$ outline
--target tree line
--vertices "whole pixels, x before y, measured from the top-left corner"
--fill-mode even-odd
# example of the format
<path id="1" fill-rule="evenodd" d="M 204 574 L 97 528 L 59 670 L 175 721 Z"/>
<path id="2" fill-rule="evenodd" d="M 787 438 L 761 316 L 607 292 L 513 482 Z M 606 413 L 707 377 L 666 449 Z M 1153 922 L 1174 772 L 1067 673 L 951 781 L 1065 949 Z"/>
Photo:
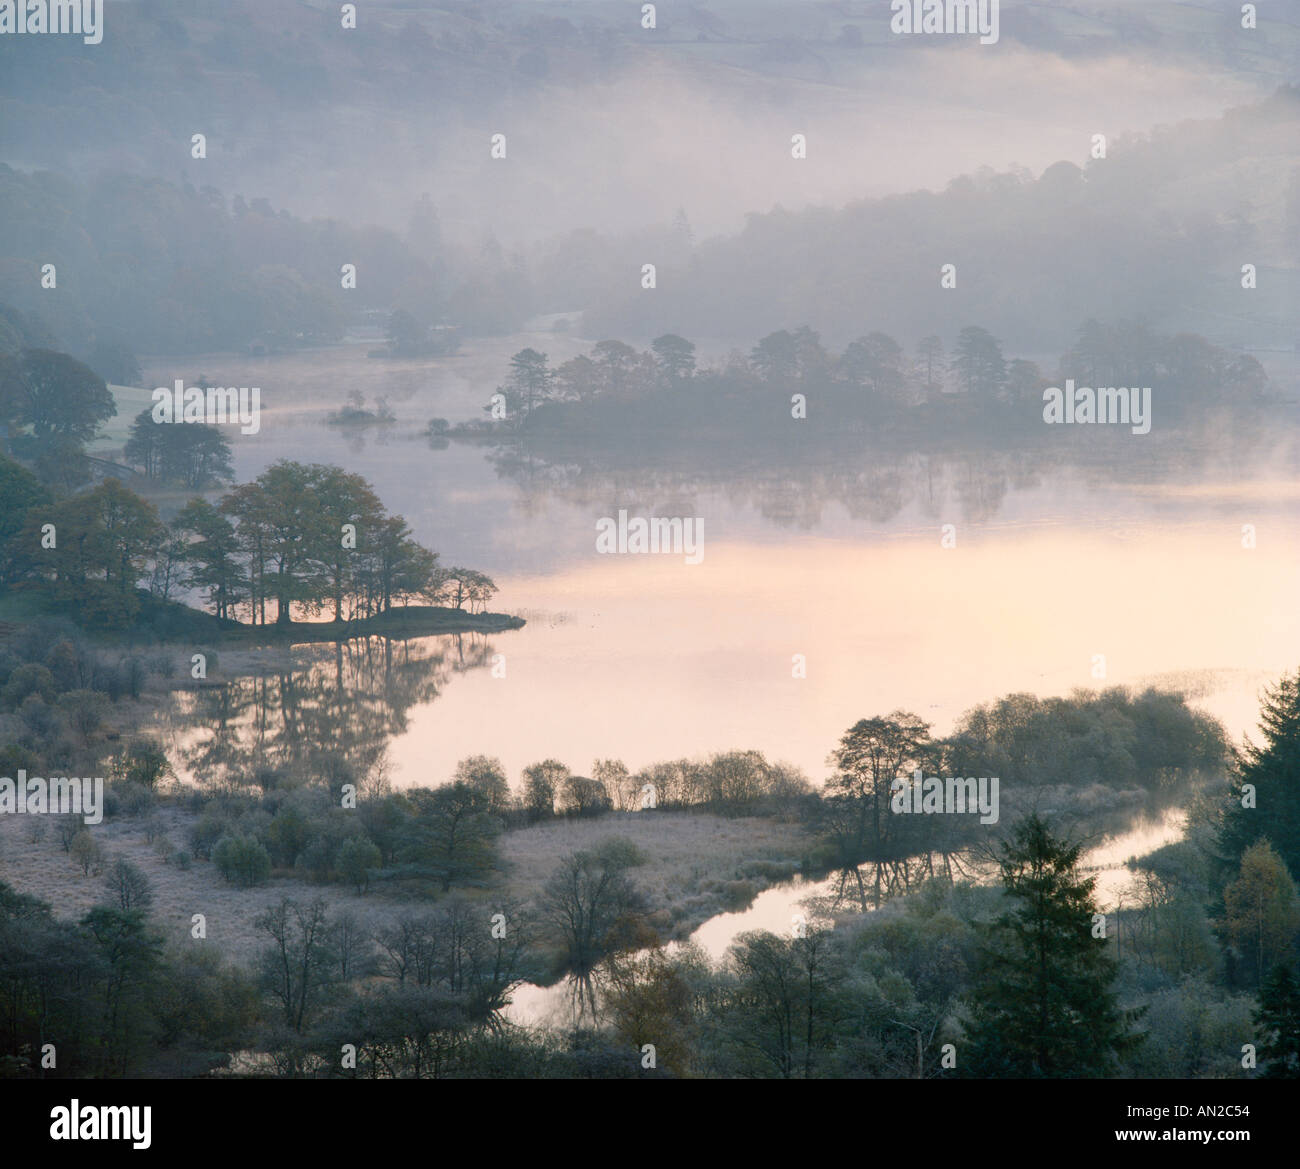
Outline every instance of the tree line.
<path id="1" fill-rule="evenodd" d="M 766 334 L 746 354 L 735 350 L 724 360 L 702 368 L 697 364 L 695 344 L 676 334 L 660 335 L 643 352 L 620 340 L 600 340 L 590 351 L 552 368 L 547 355 L 530 347 L 515 353 L 497 399 L 484 407 L 490 419 L 511 428 L 584 429 L 605 420 L 610 426 L 649 404 L 659 411 L 643 420 L 648 428 L 684 428 L 699 415 L 762 399 L 766 391 L 817 396 L 816 403 L 833 403 L 841 417 L 896 421 L 909 416 L 932 420 L 935 407 L 953 410 L 964 404 L 995 412 L 1002 423 L 1028 430 L 1041 422 L 1042 392 L 1052 381 L 1036 362 L 1005 355 L 1001 342 L 983 327 L 963 327 L 948 353 L 939 335 L 923 336 L 910 355 L 896 339 L 878 330 L 861 335 L 837 354 L 827 349 L 816 331 L 806 325 Z M 1162 418 L 1181 421 L 1192 408 L 1228 402 L 1247 409 L 1261 403 L 1270 389 L 1267 376 L 1256 358 L 1217 347 L 1195 334 L 1161 335 L 1137 319 L 1106 323 L 1089 318 L 1059 362 L 1056 385 L 1071 377 L 1079 386 L 1150 386 L 1159 397 Z M 790 418 L 789 398 L 781 417 Z"/>
<path id="2" fill-rule="evenodd" d="M 117 629 L 139 615 L 145 597 L 167 603 L 188 588 L 199 591 L 219 619 L 232 620 L 243 614 L 253 624 L 289 625 L 296 614 L 349 621 L 385 613 L 413 599 L 481 611 L 496 590 L 491 578 L 474 570 L 439 566 L 437 554 L 416 542 L 404 517 L 388 512 L 364 478 L 337 467 L 280 460 L 252 481 L 230 489 L 216 503 L 196 496 L 167 524 L 154 506 L 113 477 L 66 498 L 56 499 L 34 476 L 10 460 L 0 459 L 0 476 L 11 485 L 16 513 L 6 520 L 0 567 L 6 586 L 30 589 L 84 621 Z"/>

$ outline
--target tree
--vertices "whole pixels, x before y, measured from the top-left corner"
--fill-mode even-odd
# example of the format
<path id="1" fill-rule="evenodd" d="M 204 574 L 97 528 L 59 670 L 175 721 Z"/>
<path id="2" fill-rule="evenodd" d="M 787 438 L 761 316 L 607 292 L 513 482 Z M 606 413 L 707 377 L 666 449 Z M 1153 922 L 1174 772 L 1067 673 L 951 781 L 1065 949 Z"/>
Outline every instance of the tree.
<path id="1" fill-rule="evenodd" d="M 123 911 L 136 909 L 147 910 L 153 902 L 152 888 L 147 877 L 139 867 L 123 857 L 117 857 L 109 867 L 105 880 L 106 887 L 115 905 Z"/>
<path id="2" fill-rule="evenodd" d="M 74 862 L 82 869 L 83 875 L 90 875 L 92 869 L 98 872 L 103 856 L 102 846 L 89 831 L 83 828 L 73 838 L 69 847 L 69 852 Z"/>
<path id="3" fill-rule="evenodd" d="M 611 810 L 612 803 L 603 783 L 598 780 L 569 774 L 565 776 L 558 790 L 558 809 L 562 815 L 574 815 L 581 817 L 600 814 Z"/>
<path id="4" fill-rule="evenodd" d="M 861 893 L 862 884 L 858 866 L 868 861 L 876 865 L 876 895 L 878 901 L 887 868 L 894 869 L 921 849 L 919 817 L 893 815 L 891 805 L 896 783 L 909 782 L 913 772 L 922 767 L 933 751 L 928 724 L 914 714 L 899 710 L 887 716 L 860 720 L 843 737 L 829 760 L 837 769 L 824 788 L 823 805 L 839 865 L 855 874 Z M 888 883 L 892 886 L 896 878 L 892 874 Z"/>
<path id="5" fill-rule="evenodd" d="M 691 1060 L 690 1034 L 694 1023 L 694 997 L 688 980 L 662 947 L 653 947 L 645 951 L 610 957 L 607 962 L 608 980 L 605 1001 L 612 1027 L 629 1050 L 640 1051 L 647 1044 L 654 1044 L 657 1072 L 681 1075 L 688 1071 Z"/>
<path id="6" fill-rule="evenodd" d="M 325 903 L 319 898 L 306 905 L 284 897 L 280 903 L 257 917 L 254 924 L 271 938 L 272 943 L 261 955 L 262 983 L 281 1008 L 287 1026 L 300 1034 L 310 1021 L 326 990 L 334 980 L 337 963 L 331 944 Z"/>
<path id="7" fill-rule="evenodd" d="M 476 570 L 463 574 L 463 581 L 471 612 L 484 612 L 487 604 L 498 591 L 494 581 L 486 574 Z"/>
<path id="8" fill-rule="evenodd" d="M 497 863 L 495 843 L 501 827 L 482 791 L 462 781 L 434 789 L 415 789 L 404 794 L 407 815 L 398 856 L 414 875 L 427 876 L 437 881 L 445 893 L 455 884 L 481 883 Z"/>
<path id="9" fill-rule="evenodd" d="M 551 817 L 555 812 L 557 790 L 569 773 L 568 767 L 557 760 L 552 759 L 528 766 L 523 770 L 524 784 L 523 805 L 530 819 L 537 820 Z"/>
<path id="10" fill-rule="evenodd" d="M 483 1023 L 507 1004 L 510 991 L 523 979 L 531 924 L 525 907 L 511 901 L 493 905 L 490 915 L 483 903 L 455 893 L 444 899 L 424 923 L 427 930 L 423 939 L 423 973 L 427 981 L 420 984 L 440 987 L 463 1000 L 468 1018 Z"/>
<path id="11" fill-rule="evenodd" d="M 310 469 L 315 506 L 319 509 L 319 533 L 311 551 L 318 568 L 319 600 L 331 605 L 334 622 L 342 622 L 344 600 L 357 592 L 355 584 L 365 551 L 385 538 L 393 538 L 394 533 L 386 531 L 382 504 L 367 482 L 360 476 L 337 467 L 315 465 Z M 380 572 L 386 600 L 391 599 L 393 587 L 392 574 Z M 345 528 L 348 524 L 356 541 L 345 539 Z M 386 563 L 383 550 L 378 549 L 380 564 Z M 308 602 L 308 608 L 314 611 L 317 602 Z M 400 517 L 393 517 L 401 528 Z"/>
<path id="12" fill-rule="evenodd" d="M 954 368 L 964 383 L 967 393 L 982 400 L 991 401 L 1000 396 L 1006 383 L 1006 367 L 999 342 L 986 330 L 972 325 L 961 330 L 954 353 Z"/>
<path id="13" fill-rule="evenodd" d="M 49 505 L 52 495 L 36 476 L 12 460 L 0 455 L 0 498 L 5 502 L 0 511 L 0 588 L 5 588 L 30 571 L 33 565 L 33 547 L 22 537 L 30 509 Z"/>
<path id="14" fill-rule="evenodd" d="M 1261 838 L 1270 843 L 1283 860 L 1293 879 L 1300 880 L 1300 670 L 1284 677 L 1266 690 L 1261 715 L 1262 744 L 1248 743 L 1234 773 L 1217 840 L 1218 865 L 1221 879 L 1235 873 L 1248 848 Z"/>
<path id="15" fill-rule="evenodd" d="M 639 355 L 634 348 L 621 341 L 609 339 L 600 341 L 593 347 L 592 354 L 599 372 L 603 392 L 616 395 L 625 394 L 633 388 L 634 375 L 639 363 Z"/>
<path id="16" fill-rule="evenodd" d="M 230 617 L 234 608 L 245 596 L 244 574 L 238 561 L 239 547 L 235 527 L 227 517 L 203 498 L 194 498 L 185 506 L 172 522 L 173 530 L 188 540 L 185 555 L 187 570 L 184 580 L 188 586 L 205 591 L 217 617 L 223 619 Z"/>
<path id="17" fill-rule="evenodd" d="M 831 938 L 828 930 L 808 929 L 803 937 L 784 938 L 766 931 L 742 933 L 728 951 L 728 965 L 737 982 L 729 1012 L 731 1038 L 742 1048 L 760 1056 L 763 1064 L 780 1078 L 812 1077 L 818 1053 L 834 1047 L 833 987 L 837 977 L 831 958 Z"/>
<path id="18" fill-rule="evenodd" d="M 32 427 L 34 439 L 65 438 L 82 444 L 93 438 L 101 422 L 117 414 L 116 404 L 103 379 L 88 367 L 66 354 L 46 349 L 26 349 L 19 354 L 18 362 L 20 377 L 18 421 Z"/>
<path id="19" fill-rule="evenodd" d="M 324 540 L 340 541 L 340 532 L 328 533 L 327 522 L 315 496 L 326 468 L 280 459 L 250 483 L 241 485 L 222 500 L 222 512 L 234 517 L 241 546 L 252 570 L 252 592 L 276 599 L 276 625 L 285 627 L 291 623 L 291 607 L 296 603 L 310 607 L 320 603 L 326 588 L 319 558 Z"/>
<path id="20" fill-rule="evenodd" d="M 100 620 L 109 625 L 123 624 L 136 614 L 140 604 L 134 592 L 165 530 L 153 505 L 138 497 L 115 478 L 109 478 L 92 490 L 75 496 L 47 509 L 45 516 L 29 520 L 26 538 L 36 547 L 41 542 L 36 520 L 54 522 L 58 543 L 35 563 L 54 578 L 56 598 L 77 609 L 81 620 Z"/>
<path id="21" fill-rule="evenodd" d="M 158 1030 L 155 1004 L 152 1000 L 158 970 L 162 963 L 162 939 L 151 931 L 142 908 L 122 909 L 115 906 L 96 906 L 82 919 L 81 928 L 92 939 L 103 975 L 104 1009 L 99 1040 L 103 1047 L 107 1065 L 120 1076 L 142 1052 L 152 1046 Z"/>
<path id="22" fill-rule="evenodd" d="M 765 381 L 772 383 L 793 383 L 797 377 L 799 366 L 798 343 L 793 335 L 785 329 L 764 336 L 751 351 L 750 360 Z"/>
<path id="23" fill-rule="evenodd" d="M 1072 375 L 1083 384 L 1095 387 L 1104 382 L 1109 385 L 1114 366 L 1105 329 L 1095 318 L 1088 318 L 1081 327 L 1075 344 L 1066 355 L 1065 364 Z"/>
<path id="24" fill-rule="evenodd" d="M 138 360 L 129 347 L 120 342 L 108 339 L 100 339 L 94 346 L 88 363 L 91 368 L 109 383 L 130 386 L 140 385 L 142 374 Z"/>
<path id="25" fill-rule="evenodd" d="M 923 363 L 925 372 L 925 384 L 927 389 L 932 390 L 936 388 L 935 371 L 942 368 L 944 350 L 942 339 L 934 334 L 921 339 L 917 346 L 918 362 Z"/>
<path id="26" fill-rule="evenodd" d="M 840 359 L 840 369 L 850 383 L 865 390 L 878 402 L 897 405 L 902 399 L 905 380 L 903 370 L 903 350 L 893 338 L 881 332 L 874 332 L 848 344 Z"/>
<path id="27" fill-rule="evenodd" d="M 401 515 L 383 517 L 375 524 L 371 538 L 366 544 L 359 569 L 363 602 L 367 612 L 388 612 L 395 603 L 414 597 L 436 595 L 441 582 L 437 555 L 411 539 L 411 530 Z"/>
<path id="28" fill-rule="evenodd" d="M 151 479 L 178 483 L 192 490 L 204 489 L 215 483 L 232 481 L 234 474 L 229 443 L 218 428 L 204 423 L 160 423 L 154 420 L 151 409 L 145 409 L 133 419 L 124 451 L 127 460 L 138 467 Z"/>
<path id="29" fill-rule="evenodd" d="M 694 344 L 675 334 L 665 334 L 652 341 L 651 347 L 659 366 L 664 382 L 670 386 L 676 385 L 693 377 L 696 365 Z"/>
<path id="30" fill-rule="evenodd" d="M 1260 989 L 1258 1008 L 1253 1017 L 1263 1042 L 1259 1046 L 1259 1054 L 1263 1062 L 1262 1074 L 1264 1078 L 1300 1079 L 1300 979 L 1288 965 L 1280 964 L 1274 967 Z"/>
<path id="31" fill-rule="evenodd" d="M 1013 405 L 1022 406 L 1041 404 L 1043 389 L 1048 385 L 1037 363 L 1018 358 L 1011 361 L 1007 367 L 1005 388 L 1008 401 Z"/>
<path id="32" fill-rule="evenodd" d="M 141 737 L 132 741 L 116 763 L 117 773 L 128 782 L 139 784 L 153 791 L 164 776 L 173 774 L 173 770 L 162 744 L 155 737 Z"/>
<path id="33" fill-rule="evenodd" d="M 544 887 L 540 901 L 542 913 L 561 943 L 566 969 L 586 977 L 606 954 L 628 948 L 625 942 L 645 908 L 644 898 L 626 874 L 627 861 L 620 856 L 596 850 L 575 852 L 563 858 Z"/>
<path id="34" fill-rule="evenodd" d="M 1083 846 L 1054 838 L 1046 822 L 1034 814 L 1015 824 L 1011 841 L 1003 841 L 1000 870 L 1003 887 L 1013 906 L 1000 916 L 986 937 L 980 993 L 974 1003 L 965 1064 L 967 1074 L 983 1077 L 1060 1078 L 1103 1076 L 1114 1071 L 1117 1057 L 1129 1051 L 1142 1037 L 1128 1031 L 1137 1014 L 1120 1009 L 1112 987 L 1118 968 L 1106 952 L 1105 938 L 1094 937 L 1094 919 L 1099 913 L 1094 898 L 1095 878 L 1082 878 L 1077 869 Z"/>
<path id="35" fill-rule="evenodd" d="M 372 871 L 380 868 L 382 859 L 378 848 L 369 840 L 363 836 L 350 836 L 340 847 L 335 861 L 341 876 L 356 889 L 359 894 L 364 893 L 368 890 Z"/>
<path id="36" fill-rule="evenodd" d="M 212 859 L 223 878 L 228 882 L 237 884 L 240 888 L 250 888 L 263 883 L 269 878 L 271 867 L 270 857 L 264 846 L 255 837 L 238 835 L 227 835 L 218 842 L 212 853 Z"/>
<path id="37" fill-rule="evenodd" d="M 547 355 L 528 348 L 518 351 L 512 358 L 510 372 L 506 382 L 498 389 L 505 397 L 507 407 L 511 414 L 516 416 L 522 411 L 525 423 L 529 420 L 535 407 L 550 396 L 554 376 L 547 364 Z"/>
<path id="38" fill-rule="evenodd" d="M 1238 878 L 1226 887 L 1223 894 L 1225 912 L 1221 927 L 1223 935 L 1240 961 L 1244 977 L 1257 986 L 1261 984 L 1267 971 L 1275 964 L 1291 960 L 1297 932 L 1300 928 L 1300 905 L 1295 884 L 1278 854 L 1264 838 L 1245 850 Z"/>
<path id="39" fill-rule="evenodd" d="M 454 782 L 464 783 L 480 792 L 493 812 L 500 815 L 508 809 L 510 801 L 510 788 L 505 770 L 499 759 L 482 755 L 468 757 L 458 762 L 454 775 Z"/>
<path id="40" fill-rule="evenodd" d="M 603 386 L 600 369 L 592 359 L 585 355 L 578 355 L 560 366 L 556 369 L 554 379 L 558 398 L 585 403 L 592 401 L 601 393 Z"/>
<path id="41" fill-rule="evenodd" d="M 592 771 L 593 779 L 601 784 L 616 809 L 622 811 L 637 810 L 640 806 L 640 797 L 641 785 L 638 781 L 638 777 L 633 777 L 624 763 L 619 759 L 594 760 Z"/>

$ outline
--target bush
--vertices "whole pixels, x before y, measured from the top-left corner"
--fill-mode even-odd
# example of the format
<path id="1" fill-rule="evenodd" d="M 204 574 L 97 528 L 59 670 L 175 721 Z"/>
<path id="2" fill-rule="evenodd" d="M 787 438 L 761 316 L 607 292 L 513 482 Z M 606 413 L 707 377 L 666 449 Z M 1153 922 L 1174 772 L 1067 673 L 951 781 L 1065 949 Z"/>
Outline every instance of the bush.
<path id="1" fill-rule="evenodd" d="M 14 669 L 0 694 L 0 701 L 6 707 L 12 709 L 21 706 L 25 699 L 34 694 L 39 696 L 46 704 L 55 702 L 57 690 L 53 674 L 43 665 L 28 663 Z"/>
<path id="2" fill-rule="evenodd" d="M 334 866 L 334 847 L 329 840 L 323 837 L 317 837 L 301 851 L 296 866 L 306 872 L 310 880 L 317 883 L 327 882 L 331 877 Z"/>
<path id="3" fill-rule="evenodd" d="M 610 870 L 621 870 L 644 865 L 648 858 L 642 849 L 628 838 L 612 836 L 603 839 L 595 846 L 594 853 Z"/>
<path id="4" fill-rule="evenodd" d="M 147 813 L 153 809 L 155 802 L 154 794 L 151 789 L 139 783 L 127 781 L 114 784 L 109 793 L 114 802 L 112 810 L 113 814 L 123 814 L 129 816 L 135 816 Z"/>
<path id="5" fill-rule="evenodd" d="M 107 701 L 103 695 L 87 690 L 75 690 L 66 692 L 59 697 L 58 704 L 65 714 L 71 726 L 84 740 L 88 740 L 102 726 L 107 709 Z"/>
<path id="6" fill-rule="evenodd" d="M 160 780 L 173 770 L 160 742 L 151 738 L 141 738 L 131 743 L 117 764 L 123 779 L 153 790 Z"/>
<path id="7" fill-rule="evenodd" d="M 230 821 L 217 809 L 209 807 L 205 809 L 197 823 L 191 828 L 189 836 L 191 848 L 195 856 L 204 859 L 212 859 L 214 848 L 221 839 L 230 833 Z"/>
<path id="8" fill-rule="evenodd" d="M 341 876 L 344 880 L 353 885 L 358 893 L 364 893 L 368 888 L 371 871 L 380 867 L 381 857 L 379 849 L 365 837 L 355 836 L 345 841 L 339 850 L 336 863 Z"/>
<path id="9" fill-rule="evenodd" d="M 263 845 L 254 838 L 242 836 L 223 836 L 212 851 L 212 858 L 223 878 L 229 882 L 237 884 L 242 888 L 249 888 L 263 883 L 269 878 L 271 869 L 270 857 Z"/>
<path id="10" fill-rule="evenodd" d="M 83 828 L 72 840 L 68 850 L 74 862 L 81 867 L 83 874 L 89 876 L 92 872 L 99 873 L 102 864 L 103 856 L 102 847 L 89 831 Z"/>

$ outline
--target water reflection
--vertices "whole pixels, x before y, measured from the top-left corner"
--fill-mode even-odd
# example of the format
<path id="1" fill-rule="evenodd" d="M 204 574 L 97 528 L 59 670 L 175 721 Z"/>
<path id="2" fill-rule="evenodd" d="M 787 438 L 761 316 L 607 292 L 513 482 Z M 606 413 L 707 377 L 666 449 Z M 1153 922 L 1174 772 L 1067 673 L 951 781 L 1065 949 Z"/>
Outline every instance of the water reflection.
<path id="1" fill-rule="evenodd" d="M 493 648 L 484 634 L 460 634 L 409 640 L 369 637 L 280 651 L 279 662 L 221 684 L 177 693 L 170 716 L 184 776 L 211 786 L 237 786 L 253 782 L 267 788 L 284 779 L 303 780 L 326 778 L 336 788 L 341 782 L 371 779 L 381 772 L 390 741 L 408 732 L 411 709 L 435 702 L 454 676 L 490 666 Z"/>
<path id="2" fill-rule="evenodd" d="M 861 901 L 856 893 L 859 883 L 843 870 L 817 881 L 799 877 L 761 892 L 747 909 L 715 915 L 696 929 L 685 944 L 714 964 L 724 962 L 728 948 L 744 933 L 759 929 L 786 936 L 799 924 L 808 930 L 833 927 L 836 914 L 874 912 L 883 902 L 872 904 Z M 1080 870 L 1096 878 L 1095 897 L 1100 908 L 1109 914 L 1123 901 L 1135 876 L 1125 862 L 1182 838 L 1186 817 L 1180 810 L 1171 808 L 1153 818 L 1143 818 L 1101 838 L 1082 856 Z M 571 975 L 548 987 L 524 983 L 513 991 L 510 1005 L 502 1012 L 504 1018 L 518 1024 L 564 1030 L 599 1025 L 604 981 L 600 968 L 581 980 Z M 995 865 L 972 865 L 964 876 L 986 884 L 997 882 Z M 684 944 L 670 941 L 663 949 L 668 956 L 682 953 Z M 862 886 L 871 884 L 864 876 Z"/>

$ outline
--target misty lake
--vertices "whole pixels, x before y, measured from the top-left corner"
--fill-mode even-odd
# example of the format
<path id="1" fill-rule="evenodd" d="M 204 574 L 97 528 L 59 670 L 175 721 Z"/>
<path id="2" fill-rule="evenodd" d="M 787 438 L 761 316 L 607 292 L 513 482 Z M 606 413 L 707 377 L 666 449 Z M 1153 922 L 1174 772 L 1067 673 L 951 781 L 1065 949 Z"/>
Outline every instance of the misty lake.
<path id="1" fill-rule="evenodd" d="M 1300 487 L 1287 473 L 1291 458 L 1187 469 L 1179 459 L 1070 466 L 971 451 L 883 460 L 867 451 L 855 465 L 766 468 L 720 455 L 707 466 L 602 473 L 532 464 L 499 474 L 486 444 L 435 446 L 421 432 L 430 417 L 476 417 L 513 351 L 530 344 L 562 361 L 588 344 L 560 335 L 521 335 L 469 345 L 456 359 L 406 363 L 366 360 L 364 344 L 271 358 L 195 357 L 150 366 L 146 385 L 202 373 L 264 391 L 261 433 L 232 437 L 238 481 L 254 477 L 276 458 L 337 463 L 364 476 L 444 562 L 484 569 L 501 588 L 490 608 L 526 617 L 524 629 L 494 635 L 426 638 L 373 654 L 304 646 L 301 681 L 360 693 L 351 704 L 321 703 L 323 725 L 297 728 L 303 743 L 343 737 L 386 757 L 394 783 L 437 784 L 467 755 L 497 755 L 516 781 L 523 766 L 553 756 L 583 774 L 595 758 L 619 758 L 633 770 L 669 758 L 751 747 L 824 780 L 829 750 L 855 720 L 900 709 L 915 711 L 944 735 L 970 706 L 1019 690 L 1046 696 L 1112 684 L 1180 688 L 1238 739 L 1256 725 L 1259 689 L 1300 660 Z M 703 519 L 704 559 L 691 566 L 682 555 L 601 555 L 596 552 L 596 522 L 619 512 Z M 715 917 L 692 938 L 715 957 L 744 928 L 786 929 L 797 903 L 817 889 L 798 882 L 766 891 L 746 912 Z M 1112 866 L 1179 835 L 1178 815 L 1127 833 L 1089 855 L 1107 899 L 1126 875 Z M 349 432 L 325 421 L 352 389 L 386 397 L 398 420 L 391 426 Z M 513 1017 L 540 1019 L 566 1003 L 569 984 L 519 991 Z M 266 754 L 265 730 L 249 725 L 245 738 Z M 1255 548 L 1243 547 L 1243 525 L 1254 525 Z M 943 547 L 943 525 L 955 528 L 956 547 Z M 250 677 L 236 685 L 265 688 L 275 681 Z"/>
<path id="2" fill-rule="evenodd" d="M 1101 684 L 1179 686 L 1238 737 L 1256 723 L 1258 688 L 1300 659 L 1300 484 L 1280 465 L 1221 466 L 1208 475 L 1149 466 L 1024 469 L 1013 456 L 910 457 L 885 474 L 871 452 L 852 467 L 808 466 L 809 477 L 747 466 L 730 478 L 723 461 L 673 474 L 499 476 L 485 446 L 456 443 L 437 450 L 419 432 L 433 415 L 458 420 L 479 414 L 512 351 L 532 343 L 560 361 L 588 344 L 566 336 L 526 334 L 468 345 L 465 355 L 435 363 L 367 361 L 363 344 L 274 358 L 194 357 L 149 366 L 146 385 L 201 373 L 263 388 L 261 433 L 231 436 L 238 481 L 252 478 L 278 457 L 336 463 L 363 475 L 444 561 L 486 570 L 501 588 L 491 608 L 527 617 L 528 625 L 478 646 L 481 667 L 457 672 L 430 701 L 414 701 L 388 752 L 395 781 L 438 783 L 470 754 L 498 755 L 513 777 L 528 763 L 554 756 L 582 774 L 594 758 L 619 757 L 633 770 L 661 759 L 753 747 L 822 779 L 827 753 L 856 719 L 897 709 L 915 710 L 942 735 L 968 707 L 1016 690 L 1049 696 Z M 601 555 L 596 552 L 596 522 L 624 508 L 631 514 L 703 519 L 704 558 L 692 566 L 680 555 Z M 398 417 L 394 426 L 352 433 L 325 422 L 353 388 L 386 398 Z M 429 652 L 464 656 L 453 638 L 430 638 Z M 954 525 L 956 548 L 941 546 L 944 524 Z M 491 654 L 504 654 L 504 677 L 493 677 Z M 1246 524 L 1254 525 L 1256 547 L 1242 547 Z M 796 677 L 795 655 L 803 655 L 806 677 Z"/>

